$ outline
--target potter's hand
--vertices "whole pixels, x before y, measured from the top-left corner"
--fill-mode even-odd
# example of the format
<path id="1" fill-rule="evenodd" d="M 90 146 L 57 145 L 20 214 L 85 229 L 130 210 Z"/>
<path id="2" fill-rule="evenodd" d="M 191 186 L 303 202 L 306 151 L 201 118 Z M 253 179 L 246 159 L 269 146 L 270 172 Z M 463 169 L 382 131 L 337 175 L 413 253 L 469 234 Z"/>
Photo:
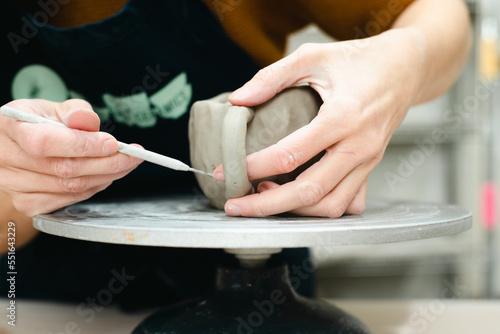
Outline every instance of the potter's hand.
<path id="1" fill-rule="evenodd" d="M 319 93 L 323 101 L 319 114 L 312 122 L 272 146 L 247 157 L 249 179 L 257 179 L 273 175 L 288 173 L 323 151 L 324 157 L 302 173 L 294 181 L 281 185 L 267 181 L 261 183 L 255 194 L 227 201 L 225 209 L 229 215 L 262 216 L 291 211 L 298 214 L 319 216 L 338 217 L 344 214 L 360 214 L 364 209 L 368 175 L 381 159 L 391 136 L 402 121 L 414 97 L 421 65 L 420 41 L 413 33 L 404 31 L 392 31 L 366 40 L 327 44 L 305 44 L 289 56 L 263 69 L 249 82 L 230 96 L 232 104 L 250 106 L 263 103 L 285 88 L 306 82 Z M 214 174 L 220 180 L 222 170 L 219 165 Z"/>
<path id="2" fill-rule="evenodd" d="M 317 117 L 309 124 L 270 147 L 247 157 L 248 177 L 254 179 L 289 172 L 321 152 L 326 152 L 322 158 L 291 182 L 281 185 L 269 182 L 261 183 L 255 194 L 227 201 L 225 208 L 229 215 L 264 216 L 289 211 L 306 215 L 337 217 L 345 213 L 361 213 L 364 209 L 367 179 L 370 172 L 379 162 L 393 133 L 402 121 L 408 109 L 412 105 L 430 100 L 445 92 L 458 77 L 468 57 L 471 44 L 471 26 L 466 5 L 460 0 L 421 0 L 412 2 L 396 20 L 390 30 L 379 35 L 365 39 L 329 44 L 314 44 L 304 45 L 291 55 L 262 70 L 249 82 L 230 96 L 230 101 L 237 105 L 253 106 L 264 102 L 286 87 L 307 83 L 320 94 L 323 104 Z M 220 165 L 214 172 L 216 179 L 222 179 L 222 169 Z"/>
<path id="3" fill-rule="evenodd" d="M 15 108 L 61 122 L 67 125 L 70 129 L 44 124 L 31 124 L 17 121 L 0 115 L 0 144 L 2 148 L 0 156 L 0 190 L 7 193 L 18 211 L 28 216 L 44 213 L 84 200 L 107 187 L 115 180 L 124 176 L 136 167 L 142 161 L 116 152 L 119 144 L 111 135 L 99 131 L 99 117 L 92 110 L 90 105 L 82 100 L 70 100 L 60 103 L 43 100 L 16 100 L 7 104 Z"/>

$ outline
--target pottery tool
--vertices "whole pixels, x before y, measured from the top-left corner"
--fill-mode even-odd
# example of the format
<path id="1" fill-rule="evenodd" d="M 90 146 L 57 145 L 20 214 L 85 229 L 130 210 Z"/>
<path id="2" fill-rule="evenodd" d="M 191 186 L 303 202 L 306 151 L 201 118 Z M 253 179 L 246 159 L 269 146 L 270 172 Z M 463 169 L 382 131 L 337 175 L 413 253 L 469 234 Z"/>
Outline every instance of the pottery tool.
<path id="1" fill-rule="evenodd" d="M 210 177 L 214 177 L 211 174 L 192 168 L 188 165 L 180 161 L 163 155 L 127 144 L 118 141 L 118 151 L 124 154 L 145 160 L 152 163 L 175 170 L 182 171 L 193 172 Z M 38 115 L 26 112 L 7 106 L 2 106 L 0 109 L 2 115 L 21 121 L 36 124 L 50 124 L 67 128 L 67 126 L 62 123 L 44 118 Z"/>

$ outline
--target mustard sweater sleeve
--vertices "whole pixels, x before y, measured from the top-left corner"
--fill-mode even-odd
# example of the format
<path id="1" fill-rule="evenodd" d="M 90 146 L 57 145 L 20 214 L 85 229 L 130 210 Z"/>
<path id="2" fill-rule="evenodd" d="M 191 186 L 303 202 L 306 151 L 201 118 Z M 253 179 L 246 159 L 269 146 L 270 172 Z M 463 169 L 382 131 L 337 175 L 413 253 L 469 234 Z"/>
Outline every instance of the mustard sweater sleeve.
<path id="1" fill-rule="evenodd" d="M 384 31 L 388 30 L 396 19 L 413 0 L 325 0 L 316 1 L 304 0 L 295 0 L 308 14 L 309 20 L 315 23 L 328 34 L 339 40 L 344 40 L 362 38 L 379 34 Z"/>
<path id="2" fill-rule="evenodd" d="M 397 17 L 413 0 L 203 0 L 221 24 L 230 38 L 249 54 L 259 65 L 264 66 L 276 61 L 283 57 L 285 50 L 287 38 L 290 34 L 311 23 L 315 23 L 324 31 L 335 39 L 342 40 L 365 37 L 377 34 L 390 28 Z"/>

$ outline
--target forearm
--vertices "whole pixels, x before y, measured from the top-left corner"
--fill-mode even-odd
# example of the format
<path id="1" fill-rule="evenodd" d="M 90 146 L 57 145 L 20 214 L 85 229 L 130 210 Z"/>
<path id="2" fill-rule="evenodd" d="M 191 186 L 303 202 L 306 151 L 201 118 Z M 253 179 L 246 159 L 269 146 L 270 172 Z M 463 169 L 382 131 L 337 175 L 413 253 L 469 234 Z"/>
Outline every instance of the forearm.
<path id="1" fill-rule="evenodd" d="M 15 248 L 18 249 L 27 243 L 38 233 L 32 224 L 32 218 L 22 214 L 16 210 L 9 196 L 0 190 L 0 256 L 6 253 L 8 249 L 8 238 L 13 237 L 7 233 L 12 232 L 9 228 L 8 223 L 13 221 L 15 224 Z"/>
<path id="2" fill-rule="evenodd" d="M 408 7 L 396 20 L 392 28 L 415 28 L 411 34 L 415 43 L 419 43 L 422 59 L 421 73 L 417 89 L 412 102 L 413 105 L 425 102 L 437 97 L 448 90 L 458 77 L 468 57 L 472 43 L 471 25 L 466 5 L 460 0 L 417 0 Z"/>

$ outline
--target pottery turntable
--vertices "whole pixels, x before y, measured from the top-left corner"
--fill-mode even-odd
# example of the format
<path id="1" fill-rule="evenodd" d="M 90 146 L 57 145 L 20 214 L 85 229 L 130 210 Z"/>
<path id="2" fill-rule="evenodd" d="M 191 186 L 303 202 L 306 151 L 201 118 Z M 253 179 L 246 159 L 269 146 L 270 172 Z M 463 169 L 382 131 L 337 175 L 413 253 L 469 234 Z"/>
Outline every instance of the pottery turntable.
<path id="1" fill-rule="evenodd" d="M 293 248 L 387 243 L 438 237 L 460 233 L 470 228 L 472 223 L 471 212 L 458 206 L 409 203 L 368 202 L 365 213 L 358 216 L 344 216 L 338 219 L 305 217 L 282 215 L 263 218 L 228 217 L 223 211 L 212 208 L 207 201 L 196 197 L 169 197 L 154 199 L 107 203 L 88 203 L 73 205 L 50 214 L 38 215 L 34 220 L 35 227 L 41 231 L 63 237 L 99 242 L 164 247 L 209 248 L 223 249 L 238 258 L 239 266 L 234 268 L 218 268 L 216 288 L 213 292 L 196 300 L 176 305 L 152 315 L 141 323 L 132 333 L 139 334 L 278 333 L 296 334 L 327 333 L 357 334 L 370 332 L 359 320 L 334 306 L 318 299 L 302 297 L 295 293 L 288 278 L 286 265 L 268 261 L 272 254 L 280 252 L 284 248 Z"/>

